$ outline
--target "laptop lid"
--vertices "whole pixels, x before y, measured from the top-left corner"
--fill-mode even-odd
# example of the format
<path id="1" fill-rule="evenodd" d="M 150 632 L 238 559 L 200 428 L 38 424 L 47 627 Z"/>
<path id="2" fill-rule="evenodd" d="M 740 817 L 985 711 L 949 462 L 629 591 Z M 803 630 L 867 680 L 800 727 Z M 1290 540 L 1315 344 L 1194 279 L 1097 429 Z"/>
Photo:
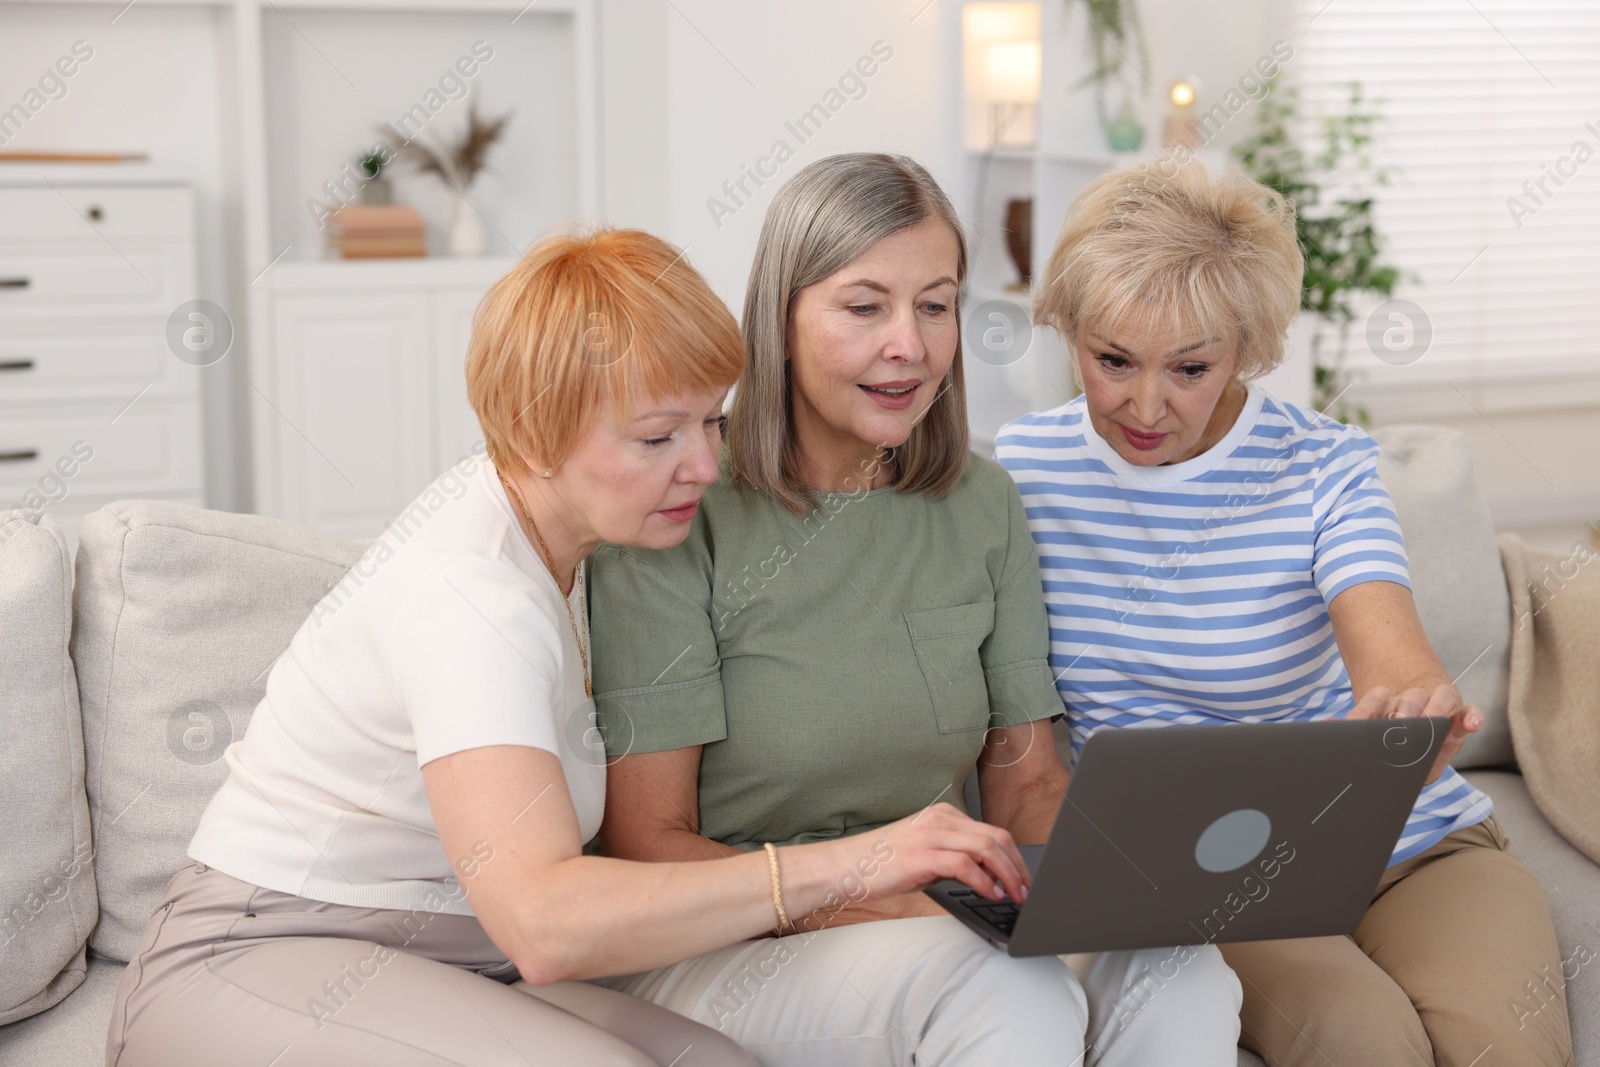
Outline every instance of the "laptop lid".
<path id="1" fill-rule="evenodd" d="M 1086 744 L 1008 948 L 1014 956 L 1345 934 L 1358 926 L 1449 728 L 1447 719 L 1409 719 L 1126 728 L 1096 732 Z"/>
<path id="2" fill-rule="evenodd" d="M 974 922 L 944 882 L 929 894 L 979 932 L 1021 956 L 1345 934 L 1358 926 L 1449 727 L 1443 718 L 1127 728 L 1098 731 L 1086 742 L 1047 846 L 1028 862 L 1035 874 L 1029 897 L 1006 937 Z"/>

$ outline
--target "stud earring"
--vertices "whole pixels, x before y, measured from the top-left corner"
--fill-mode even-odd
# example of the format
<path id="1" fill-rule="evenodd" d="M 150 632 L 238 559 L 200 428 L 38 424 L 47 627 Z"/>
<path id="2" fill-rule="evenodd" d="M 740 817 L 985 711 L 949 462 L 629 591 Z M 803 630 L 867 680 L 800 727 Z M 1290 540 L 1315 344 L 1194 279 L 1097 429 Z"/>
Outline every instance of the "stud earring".
<path id="1" fill-rule="evenodd" d="M 542 471 L 542 478 L 547 479 L 552 478 L 553 474 L 553 470 L 548 468 Z"/>

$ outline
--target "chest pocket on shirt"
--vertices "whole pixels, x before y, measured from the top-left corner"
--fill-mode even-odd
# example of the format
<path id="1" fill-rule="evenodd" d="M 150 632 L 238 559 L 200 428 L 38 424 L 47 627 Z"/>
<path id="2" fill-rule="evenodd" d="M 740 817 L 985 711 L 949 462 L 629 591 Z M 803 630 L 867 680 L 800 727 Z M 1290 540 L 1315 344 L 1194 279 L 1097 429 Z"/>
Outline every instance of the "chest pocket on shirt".
<path id="1" fill-rule="evenodd" d="M 905 613 L 914 653 L 928 689 L 939 731 L 945 733 L 987 729 L 989 722 L 988 696 L 979 647 L 994 629 L 994 601 L 976 603 Z"/>

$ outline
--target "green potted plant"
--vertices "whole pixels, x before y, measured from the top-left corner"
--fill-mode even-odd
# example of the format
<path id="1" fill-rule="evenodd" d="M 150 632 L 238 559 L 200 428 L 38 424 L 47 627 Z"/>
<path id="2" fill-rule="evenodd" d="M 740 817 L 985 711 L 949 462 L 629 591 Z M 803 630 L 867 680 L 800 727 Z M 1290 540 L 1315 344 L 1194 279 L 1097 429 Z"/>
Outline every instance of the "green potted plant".
<path id="1" fill-rule="evenodd" d="M 1373 190 L 1396 177 L 1391 169 L 1375 167 L 1371 154 L 1375 128 L 1382 121 L 1376 102 L 1365 97 L 1360 82 L 1350 82 L 1341 109 L 1312 121 L 1301 117 L 1298 89 L 1273 86 L 1260 104 L 1256 129 L 1231 149 L 1234 157 L 1245 171 L 1295 204 L 1297 233 L 1305 259 L 1301 308 L 1319 323 L 1311 342 L 1314 370 L 1314 403 L 1341 421 L 1365 424 L 1371 419 L 1366 409 L 1345 397 L 1354 376 L 1348 367 L 1349 333 L 1359 306 L 1377 296 L 1388 300 L 1403 277 L 1401 270 L 1383 260 L 1384 241 L 1376 226 Z M 1316 130 L 1314 149 L 1302 148 L 1295 135 L 1309 126 Z"/>
<path id="2" fill-rule="evenodd" d="M 1136 0 L 1067 0 L 1068 9 L 1081 6 L 1089 24 L 1087 31 L 1091 70 L 1074 88 L 1094 87 L 1097 113 L 1110 147 L 1116 151 L 1135 151 L 1142 145 L 1145 131 L 1138 115 L 1136 100 L 1143 96 L 1149 81 L 1143 73 L 1149 63 Z M 1108 90 L 1116 88 L 1119 99 L 1115 112 L 1108 110 Z"/>
<path id="3" fill-rule="evenodd" d="M 381 151 L 380 146 L 357 157 L 358 172 L 363 180 L 361 191 L 362 202 L 368 204 L 388 204 L 392 202 L 392 187 L 388 179 L 382 177 L 383 168 L 393 159 L 392 154 Z"/>

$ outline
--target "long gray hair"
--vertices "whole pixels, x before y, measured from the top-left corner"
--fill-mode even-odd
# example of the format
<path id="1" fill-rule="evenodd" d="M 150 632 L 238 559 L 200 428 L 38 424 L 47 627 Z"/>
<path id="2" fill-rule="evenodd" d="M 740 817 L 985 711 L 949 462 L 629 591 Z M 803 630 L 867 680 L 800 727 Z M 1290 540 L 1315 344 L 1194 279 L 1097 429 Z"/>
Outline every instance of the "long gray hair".
<path id="1" fill-rule="evenodd" d="M 811 489 L 802 481 L 792 419 L 786 347 L 789 319 L 797 292 L 841 270 L 884 238 L 935 217 L 948 224 L 958 246 L 956 322 L 968 266 L 967 247 L 960 221 L 948 198 L 925 168 L 907 156 L 850 152 L 827 157 L 804 167 L 782 186 L 767 210 L 749 278 L 742 325 L 747 365 L 730 407 L 728 430 L 731 472 L 735 479 L 770 496 L 798 515 L 816 506 Z M 935 499 L 951 490 L 966 471 L 969 440 L 959 328 L 955 354 L 949 371 L 928 411 L 892 457 L 893 484 L 899 492 L 927 491 Z"/>

